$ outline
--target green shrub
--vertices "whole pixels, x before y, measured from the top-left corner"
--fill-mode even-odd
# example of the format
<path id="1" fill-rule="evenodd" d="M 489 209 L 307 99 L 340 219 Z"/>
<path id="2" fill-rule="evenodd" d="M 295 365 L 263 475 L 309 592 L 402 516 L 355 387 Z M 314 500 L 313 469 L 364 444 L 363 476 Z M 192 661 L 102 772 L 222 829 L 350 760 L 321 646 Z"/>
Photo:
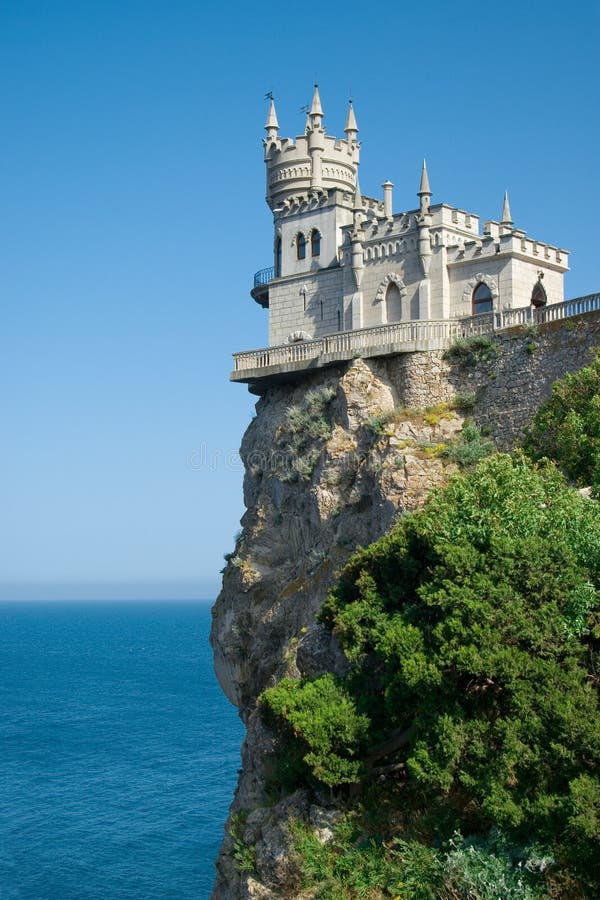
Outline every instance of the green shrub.
<path id="1" fill-rule="evenodd" d="M 596 850 L 600 832 L 600 720 L 597 670 L 600 569 L 600 508 L 569 488 L 551 463 L 536 469 L 523 456 L 493 455 L 473 472 L 455 476 L 444 491 L 433 492 L 423 510 L 401 519 L 389 534 L 352 557 L 323 607 L 319 620 L 332 629 L 352 666 L 345 681 L 329 675 L 298 681 L 286 680 L 263 694 L 262 704 L 279 728 L 280 757 L 288 768 L 288 784 L 320 782 L 331 787 L 359 781 L 365 789 L 374 784 L 380 825 L 390 832 L 385 842 L 400 836 L 392 822 L 428 835 L 425 843 L 448 839 L 457 827 L 469 835 L 484 835 L 495 826 L 515 845 L 529 840 L 552 849 L 569 884 L 587 884 L 591 896 L 600 893 L 600 867 Z M 484 859 L 468 846 L 461 851 L 483 872 L 488 867 L 498 881 L 506 863 Z M 382 763 L 395 771 L 377 794 L 378 781 L 373 774 Z"/>
<path id="2" fill-rule="evenodd" d="M 460 411 L 468 411 L 474 408 L 477 401 L 477 395 L 475 391 L 464 391 L 456 394 L 453 400 L 453 407 Z"/>
<path id="3" fill-rule="evenodd" d="M 458 362 L 463 367 L 473 367 L 479 363 L 485 363 L 489 364 L 494 362 L 500 354 L 500 349 L 495 341 L 484 336 L 473 335 L 466 337 L 458 337 L 444 355 L 447 360 Z"/>
<path id="4" fill-rule="evenodd" d="M 535 848 L 523 850 L 510 847 L 495 834 L 490 839 L 464 838 L 458 831 L 449 842 L 443 861 L 446 886 L 457 892 L 458 896 L 480 900 L 540 900 L 547 895 L 542 878 L 543 874 L 555 861 L 552 857 L 539 852 Z"/>
<path id="5" fill-rule="evenodd" d="M 287 408 L 283 425 L 279 435 L 279 446 L 288 451 L 289 457 L 286 465 L 280 465 L 276 473 L 282 482 L 293 482 L 310 479 L 321 455 L 320 446 L 310 446 L 312 441 L 320 443 L 330 437 L 334 424 L 324 416 L 324 412 L 335 396 L 335 389 L 327 387 L 307 391 L 302 403 Z"/>
<path id="6" fill-rule="evenodd" d="M 483 440 L 480 430 L 475 425 L 465 425 L 459 434 L 457 440 L 446 447 L 443 453 L 447 458 L 464 468 L 471 468 L 478 464 L 484 458 L 495 452 L 495 446 L 492 440 Z"/>
<path id="7" fill-rule="evenodd" d="M 244 873 L 253 873 L 255 870 L 255 847 L 247 844 L 243 839 L 243 833 L 246 821 L 246 814 L 243 812 L 239 812 L 232 815 L 230 821 L 229 830 L 233 843 L 233 850 L 232 857 L 239 872 Z"/>
<path id="8" fill-rule="evenodd" d="M 592 364 L 554 383 L 550 399 L 540 407 L 524 440 L 524 449 L 535 461 L 545 457 L 553 460 L 565 474 L 567 478 L 580 485 L 592 485 L 596 494 L 600 488 L 600 355 L 597 351 Z"/>
<path id="9" fill-rule="evenodd" d="M 356 757 L 367 729 L 367 718 L 356 711 L 354 701 L 343 686 L 333 675 L 328 674 L 313 680 L 282 679 L 278 685 L 263 692 L 260 699 L 262 703 L 284 728 L 284 737 L 291 737 L 302 742 L 302 759 L 314 777 L 319 781 L 329 786 L 349 783 L 357 781 L 361 766 Z"/>

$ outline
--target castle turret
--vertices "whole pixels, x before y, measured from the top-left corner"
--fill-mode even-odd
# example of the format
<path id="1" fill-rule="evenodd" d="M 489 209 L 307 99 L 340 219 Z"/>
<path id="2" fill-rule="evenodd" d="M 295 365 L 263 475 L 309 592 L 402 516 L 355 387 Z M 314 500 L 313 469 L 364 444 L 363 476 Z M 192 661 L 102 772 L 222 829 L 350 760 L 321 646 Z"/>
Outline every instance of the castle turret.
<path id="1" fill-rule="evenodd" d="M 267 136 L 264 141 L 267 182 L 267 201 L 274 213 L 312 191 L 323 191 L 340 190 L 354 195 L 360 146 L 356 138 L 358 130 L 353 109 L 349 110 L 346 125 L 347 138 L 338 140 L 327 134 L 323 122 L 323 111 L 318 86 L 315 86 L 312 103 L 307 116 L 305 133 L 293 139 L 278 137 L 278 124 L 274 103 L 271 98 L 266 126 Z"/>
<path id="2" fill-rule="evenodd" d="M 350 144 L 356 143 L 356 137 L 358 133 L 358 128 L 353 106 L 352 100 L 349 100 L 349 105 L 345 129 L 344 129 L 347 136 L 348 143 Z"/>
<path id="3" fill-rule="evenodd" d="M 322 157 L 325 146 L 325 130 L 322 125 L 323 113 L 317 84 L 315 84 L 312 105 L 309 114 L 309 118 L 310 124 L 307 125 L 308 148 L 311 161 L 311 188 L 317 189 L 322 187 Z"/>
<path id="4" fill-rule="evenodd" d="M 430 229 L 432 221 L 432 217 L 430 211 L 430 200 L 432 193 L 430 188 L 426 164 L 424 159 L 422 169 L 420 187 L 417 193 L 420 201 L 420 212 L 418 218 L 419 236 L 418 240 L 419 254 L 423 270 L 424 277 L 428 279 L 432 252 L 431 247 Z"/>
<path id="5" fill-rule="evenodd" d="M 266 142 L 272 142 L 277 139 L 279 126 L 276 113 L 274 100 L 272 95 L 270 95 L 270 102 L 269 111 L 265 125 L 265 129 L 267 132 Z"/>
<path id="6" fill-rule="evenodd" d="M 432 195 L 430 188 L 427 169 L 425 160 L 423 160 L 420 187 L 417 193 L 420 200 L 420 209 L 421 215 L 429 214 L 430 203 L 430 199 Z"/>
<path id="7" fill-rule="evenodd" d="M 513 223 L 511 216 L 508 194 L 505 190 L 503 205 L 502 216 L 500 224 L 501 226 L 501 234 L 508 233 L 512 230 Z"/>

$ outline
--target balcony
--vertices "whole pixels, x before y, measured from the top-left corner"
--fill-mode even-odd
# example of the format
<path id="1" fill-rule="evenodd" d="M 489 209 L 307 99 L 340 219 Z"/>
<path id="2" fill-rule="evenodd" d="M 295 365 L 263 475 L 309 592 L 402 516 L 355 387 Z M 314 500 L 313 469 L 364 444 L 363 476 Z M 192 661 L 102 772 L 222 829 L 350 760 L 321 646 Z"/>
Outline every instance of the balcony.
<path id="1" fill-rule="evenodd" d="M 258 304 L 264 308 L 269 308 L 269 283 L 275 276 L 275 268 L 271 266 L 256 272 L 254 276 L 254 283 L 253 288 L 250 293 L 252 297 Z"/>
<path id="2" fill-rule="evenodd" d="M 593 294 L 536 309 L 532 306 L 488 313 L 462 319 L 432 320 L 415 320 L 335 333 L 317 339 L 234 353 L 234 369 L 230 377 L 232 381 L 252 384 L 263 380 L 289 380 L 289 375 L 332 365 L 358 357 L 369 358 L 411 352 L 447 349 L 458 338 L 489 335 L 505 330 L 555 322 L 577 316 L 600 312 L 600 294 Z"/>

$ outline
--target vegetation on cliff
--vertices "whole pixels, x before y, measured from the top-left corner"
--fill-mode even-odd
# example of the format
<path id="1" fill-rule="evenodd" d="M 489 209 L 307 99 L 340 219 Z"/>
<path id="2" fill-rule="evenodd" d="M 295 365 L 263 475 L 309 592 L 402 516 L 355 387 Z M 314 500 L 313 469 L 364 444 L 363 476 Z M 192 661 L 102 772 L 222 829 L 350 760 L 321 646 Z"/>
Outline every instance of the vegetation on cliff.
<path id="1" fill-rule="evenodd" d="M 333 631 L 352 666 L 344 680 L 330 675 L 297 681 L 285 679 L 262 695 L 263 708 L 279 729 L 279 780 L 285 787 L 326 785 L 337 790 L 337 803 L 349 813 L 336 840 L 309 853 L 310 837 L 300 829 L 295 838 L 306 879 L 320 897 L 473 897 L 597 896 L 600 890 L 597 842 L 600 835 L 600 723 L 597 658 L 600 635 L 600 508 L 569 488 L 551 462 L 535 467 L 523 456 L 496 455 L 482 461 L 474 472 L 455 476 L 446 489 L 432 493 L 424 509 L 402 519 L 389 534 L 352 557 L 322 610 L 321 621 Z M 335 872 L 345 865 L 354 872 L 371 872 L 363 888 Z"/>
<path id="2" fill-rule="evenodd" d="M 592 486 L 596 496 L 600 490 L 600 348 L 590 365 L 554 383 L 551 397 L 538 411 L 525 441 L 525 449 L 529 455 L 538 460 L 544 457 L 554 460 L 569 479 L 579 485 Z"/>

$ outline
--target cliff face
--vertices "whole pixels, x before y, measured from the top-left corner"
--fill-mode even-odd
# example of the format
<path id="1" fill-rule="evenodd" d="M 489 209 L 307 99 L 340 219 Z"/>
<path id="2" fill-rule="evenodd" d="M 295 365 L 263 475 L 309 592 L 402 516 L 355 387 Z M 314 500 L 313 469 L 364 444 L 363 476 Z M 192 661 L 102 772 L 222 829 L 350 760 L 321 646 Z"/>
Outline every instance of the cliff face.
<path id="1" fill-rule="evenodd" d="M 488 427 L 500 446 L 508 447 L 558 375 L 587 363 L 587 348 L 599 338 L 596 330 L 583 342 L 577 329 L 559 334 L 505 336 L 476 352 L 445 360 L 440 353 L 424 353 L 373 361 L 356 360 L 348 366 L 320 371 L 296 383 L 268 387 L 256 405 L 257 414 L 244 436 L 241 452 L 245 467 L 243 528 L 224 572 L 223 588 L 213 611 L 212 641 L 217 676 L 226 695 L 237 706 L 247 729 L 239 781 L 217 867 L 213 900 L 259 897 L 275 898 L 300 896 L 293 857 L 287 850 L 286 822 L 292 814 L 310 823 L 326 839 L 334 813 L 302 791 L 279 801 L 268 792 L 273 739 L 255 706 L 258 695 L 285 675 L 314 675 L 329 671 L 343 673 L 346 661 L 333 639 L 314 619 L 340 568 L 358 545 L 366 546 L 386 532 L 399 516 L 420 506 L 431 488 L 444 483 L 455 468 L 443 452 L 456 439 L 464 423 L 463 408 Z M 564 350 L 564 360 L 557 349 L 557 341 Z"/>

